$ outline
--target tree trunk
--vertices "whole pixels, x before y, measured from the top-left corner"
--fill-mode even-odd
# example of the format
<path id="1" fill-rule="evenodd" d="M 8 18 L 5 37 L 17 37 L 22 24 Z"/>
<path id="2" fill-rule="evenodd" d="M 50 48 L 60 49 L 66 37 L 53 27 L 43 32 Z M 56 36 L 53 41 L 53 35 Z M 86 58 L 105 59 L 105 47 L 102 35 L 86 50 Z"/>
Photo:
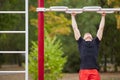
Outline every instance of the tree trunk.
<path id="1" fill-rule="evenodd" d="M 20 54 L 18 56 L 18 63 L 19 67 L 22 67 L 22 61 L 21 60 L 22 58 Z"/>
<path id="2" fill-rule="evenodd" d="M 114 72 L 117 72 L 118 71 L 117 64 L 118 63 L 115 63 L 114 68 Z"/>
<path id="3" fill-rule="evenodd" d="M 108 56 L 104 55 L 104 72 L 107 72 L 107 57 Z"/>

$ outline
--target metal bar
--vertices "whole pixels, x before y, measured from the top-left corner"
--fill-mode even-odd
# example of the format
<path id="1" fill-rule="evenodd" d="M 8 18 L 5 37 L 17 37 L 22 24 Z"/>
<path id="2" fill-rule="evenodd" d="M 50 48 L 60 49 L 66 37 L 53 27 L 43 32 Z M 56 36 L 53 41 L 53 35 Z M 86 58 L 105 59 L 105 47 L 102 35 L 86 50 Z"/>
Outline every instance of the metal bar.
<path id="1" fill-rule="evenodd" d="M 50 11 L 62 12 L 66 11 L 66 9 L 50 9 Z"/>
<path id="2" fill-rule="evenodd" d="M 25 59 L 25 73 L 26 71 L 25 76 L 25 80 L 28 80 L 29 79 L 28 74 L 28 0 L 25 0 L 25 32 L 26 30 L 25 39 L 25 52 L 26 50 Z"/>
<path id="3" fill-rule="evenodd" d="M 26 51 L 0 51 L 0 53 L 26 53 Z"/>
<path id="4" fill-rule="evenodd" d="M 24 11 L 0 11 L 0 14 L 9 14 L 7 13 L 12 14 L 10 13 L 15 14 L 24 14 L 26 12 Z"/>
<path id="5" fill-rule="evenodd" d="M 59 9 L 55 8 L 57 9 L 53 8 L 54 9 L 46 8 L 37 8 L 38 13 L 39 12 L 52 11 L 57 11 L 61 12 L 66 11 L 66 12 L 73 11 L 82 11 L 87 12 L 100 11 L 120 11 L 120 8 L 71 8 L 65 9 L 64 8 L 62 9 L 63 8 Z"/>
<path id="6" fill-rule="evenodd" d="M 36 10 L 37 12 L 42 11 L 40 12 L 50 11 L 50 8 L 37 8 Z"/>
<path id="7" fill-rule="evenodd" d="M 97 11 L 97 13 L 108 13 L 106 14 L 114 13 L 114 11 Z"/>
<path id="8" fill-rule="evenodd" d="M 0 71 L 0 74 L 12 74 L 21 73 L 25 73 L 25 71 Z"/>
<path id="9" fill-rule="evenodd" d="M 88 12 L 99 11 L 101 9 L 83 9 L 84 12 Z"/>
<path id="10" fill-rule="evenodd" d="M 38 12 L 38 80 L 44 80 L 44 12 Z M 40 8 L 44 8 L 44 0 L 38 0 L 38 7 Z"/>
<path id="11" fill-rule="evenodd" d="M 45 11 L 52 11 L 48 8 L 45 8 Z"/>
<path id="12" fill-rule="evenodd" d="M 40 12 L 52 11 L 56 11 L 63 12 L 67 10 L 68 9 L 56 9 L 52 8 L 54 9 L 46 8 L 37 8 L 37 10 L 35 11 Z"/>
<path id="13" fill-rule="evenodd" d="M 51 8 L 50 6 L 50 11 L 65 11 L 69 8 L 68 7 L 64 6 L 52 6 Z"/>
<path id="14" fill-rule="evenodd" d="M 109 11 L 120 11 L 120 8 L 103 8 L 100 10 Z"/>
<path id="15" fill-rule="evenodd" d="M 116 11 L 120 11 L 120 8 L 104 8 L 96 12 L 99 13 L 104 13 L 102 12 L 107 13 L 114 13 Z"/>
<path id="16" fill-rule="evenodd" d="M 82 13 L 84 11 L 81 9 L 78 8 L 74 9 L 68 9 L 67 8 L 66 13 L 70 14 L 74 12 L 75 13 Z"/>
<path id="17" fill-rule="evenodd" d="M 68 9 L 61 9 L 63 8 L 59 9 L 56 9 L 52 8 L 54 9 L 48 8 L 37 8 L 37 10 L 35 11 L 39 12 L 40 10 L 40 12 L 53 11 L 63 12 L 67 10 Z"/>
<path id="18" fill-rule="evenodd" d="M 64 6 L 51 6 L 50 9 L 68 9 L 68 7 Z"/>
<path id="19" fill-rule="evenodd" d="M 101 9 L 101 7 L 99 6 L 86 6 L 88 7 L 83 7 L 83 11 L 97 11 Z"/>
<path id="20" fill-rule="evenodd" d="M 83 9 L 101 9 L 101 7 L 99 6 L 87 6 L 83 7 Z"/>
<path id="21" fill-rule="evenodd" d="M 26 33 L 26 31 L 0 31 L 0 33 Z"/>

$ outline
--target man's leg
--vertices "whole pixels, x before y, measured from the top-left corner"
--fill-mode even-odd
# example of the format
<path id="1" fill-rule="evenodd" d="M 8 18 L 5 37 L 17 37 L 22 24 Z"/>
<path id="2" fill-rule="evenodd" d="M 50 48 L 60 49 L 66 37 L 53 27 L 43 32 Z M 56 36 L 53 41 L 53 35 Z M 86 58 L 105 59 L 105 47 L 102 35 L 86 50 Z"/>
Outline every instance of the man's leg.
<path id="1" fill-rule="evenodd" d="M 88 70 L 80 70 L 79 73 L 79 80 L 88 80 L 88 76 L 89 76 Z"/>

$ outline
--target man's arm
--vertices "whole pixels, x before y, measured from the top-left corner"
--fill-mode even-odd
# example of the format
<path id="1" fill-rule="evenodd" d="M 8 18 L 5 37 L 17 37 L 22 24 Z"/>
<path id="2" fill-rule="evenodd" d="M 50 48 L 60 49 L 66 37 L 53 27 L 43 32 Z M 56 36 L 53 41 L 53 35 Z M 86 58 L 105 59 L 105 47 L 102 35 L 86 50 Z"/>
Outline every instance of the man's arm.
<path id="1" fill-rule="evenodd" d="M 103 13 L 102 16 L 101 20 L 97 34 L 98 39 L 101 40 L 103 35 L 103 32 L 105 24 L 105 15 L 107 14 Z"/>
<path id="2" fill-rule="evenodd" d="M 77 40 L 81 37 L 80 32 L 77 26 L 77 24 L 75 18 L 76 14 L 74 13 L 71 14 L 72 22 L 72 26 L 74 33 L 75 39 Z"/>

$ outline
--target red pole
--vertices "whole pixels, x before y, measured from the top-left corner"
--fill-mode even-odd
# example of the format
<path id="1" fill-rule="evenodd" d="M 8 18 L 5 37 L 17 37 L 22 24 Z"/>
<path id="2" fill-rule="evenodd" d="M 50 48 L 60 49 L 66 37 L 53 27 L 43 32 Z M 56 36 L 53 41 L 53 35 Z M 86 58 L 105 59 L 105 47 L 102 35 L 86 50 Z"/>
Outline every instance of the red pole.
<path id="1" fill-rule="evenodd" d="M 38 80 L 44 80 L 44 12 L 38 12 Z M 44 6 L 44 0 L 38 0 L 38 6 L 39 8 L 43 8 Z"/>

